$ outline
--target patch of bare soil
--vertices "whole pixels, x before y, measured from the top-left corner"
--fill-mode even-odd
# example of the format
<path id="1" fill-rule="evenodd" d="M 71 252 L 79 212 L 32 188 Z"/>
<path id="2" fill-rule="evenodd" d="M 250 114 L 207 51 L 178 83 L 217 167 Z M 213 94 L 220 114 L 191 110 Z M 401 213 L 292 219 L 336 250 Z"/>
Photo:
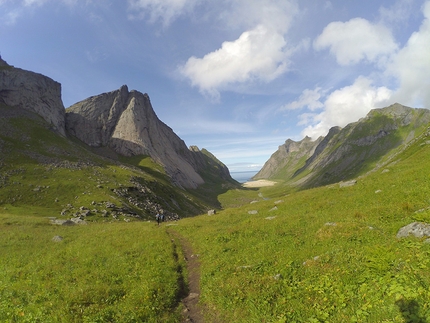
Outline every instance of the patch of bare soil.
<path id="1" fill-rule="evenodd" d="M 198 255 L 194 254 L 190 244 L 186 239 L 182 237 L 176 232 L 169 230 L 168 233 L 172 238 L 172 242 L 174 246 L 175 251 L 177 246 L 182 249 L 187 266 L 188 278 L 188 286 L 185 285 L 185 279 L 183 278 L 178 282 L 181 290 L 181 296 L 184 296 L 181 301 L 184 306 L 183 317 L 183 322 L 200 323 L 204 322 L 203 315 L 203 310 L 199 304 L 200 288 L 200 265 L 198 259 Z"/>

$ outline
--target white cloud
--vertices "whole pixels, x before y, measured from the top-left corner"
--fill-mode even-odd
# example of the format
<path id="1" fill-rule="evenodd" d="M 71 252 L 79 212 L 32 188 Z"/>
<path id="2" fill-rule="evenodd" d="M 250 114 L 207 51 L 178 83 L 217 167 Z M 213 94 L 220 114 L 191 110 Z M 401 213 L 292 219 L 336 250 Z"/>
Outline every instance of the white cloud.
<path id="1" fill-rule="evenodd" d="M 301 123 L 313 121 L 313 124 L 308 126 L 301 134 L 316 138 L 322 135 L 325 136 L 332 126 L 339 126 L 344 127 L 349 123 L 354 122 L 368 113 L 372 109 L 379 107 L 384 106 L 390 98 L 392 93 L 387 87 L 374 87 L 371 80 L 362 76 L 357 78 L 353 84 L 340 89 L 333 92 L 329 95 L 324 103 L 324 111 L 319 114 L 312 115 L 306 114 L 303 117 Z"/>
<path id="2" fill-rule="evenodd" d="M 336 57 L 337 62 L 341 65 L 348 65 L 357 63 L 364 60 L 370 62 L 378 62 L 378 60 L 394 53 L 397 49 L 397 45 L 390 30 L 386 27 L 380 24 L 373 24 L 362 18 L 355 18 L 345 22 L 333 22 L 326 26 L 320 36 L 318 36 L 314 43 L 315 50 L 322 50 L 326 48 L 330 48 L 330 52 Z"/>
<path id="3" fill-rule="evenodd" d="M 406 45 L 401 49 L 388 66 L 387 73 L 395 77 L 399 83 L 399 87 L 393 96 L 397 102 L 414 106 L 422 106 L 430 109 L 430 17 L 430 1 L 427 1 L 423 7 L 424 19 L 419 30 L 411 35 Z"/>
<path id="4" fill-rule="evenodd" d="M 84 2 L 86 5 L 91 3 L 93 0 L 55 0 L 57 1 L 51 0 L 24 0 L 18 1 L 0 0 L 0 6 L 6 4 L 13 3 L 5 13 L 2 17 L 0 14 L 0 22 L 3 22 L 8 25 L 12 25 L 16 23 L 17 20 L 29 12 L 33 10 L 37 7 L 41 7 L 47 3 L 51 3 L 58 2 L 67 5 L 71 7 L 75 6 L 79 2 Z"/>
<path id="5" fill-rule="evenodd" d="M 188 59 L 186 63 L 177 69 L 180 73 L 191 81 L 192 86 L 198 87 L 201 92 L 216 99 L 220 97 L 220 90 L 233 89 L 233 86 L 246 86 L 250 83 L 257 82 L 271 82 L 287 71 L 290 64 L 289 58 L 296 49 L 288 49 L 285 37 L 294 16 L 298 11 L 296 0 L 225 0 L 226 7 L 222 9 L 218 18 L 222 25 L 229 29 L 244 30 L 237 40 L 223 42 L 220 48 L 207 54 L 200 58 L 193 56 Z"/>
<path id="6" fill-rule="evenodd" d="M 285 39 L 281 34 L 274 32 L 263 25 L 259 25 L 254 29 L 243 33 L 237 40 L 230 42 L 224 42 L 219 50 L 209 53 L 202 58 L 190 57 L 184 66 L 179 68 L 180 73 L 190 79 L 193 86 L 197 86 L 201 92 L 217 97 L 220 89 L 225 89 L 227 85 L 238 82 L 242 83 L 256 80 L 266 82 L 272 81 L 287 70 L 289 63 Z"/>
<path id="7" fill-rule="evenodd" d="M 398 0 L 392 3 L 390 7 L 380 7 L 379 11 L 381 18 L 381 20 L 388 24 L 394 24 L 392 23 L 398 24 L 399 22 L 406 21 L 411 13 L 413 2 L 415 0 Z"/>
<path id="8" fill-rule="evenodd" d="M 322 95 L 323 95 L 321 87 L 318 87 L 313 90 L 305 89 L 297 101 L 294 101 L 282 107 L 281 110 L 290 110 L 301 109 L 305 107 L 312 111 L 325 107 L 324 106 L 320 99 L 321 99 Z"/>
<path id="9" fill-rule="evenodd" d="M 128 0 L 129 10 L 136 13 L 136 15 L 133 14 L 129 17 L 134 18 L 142 18 L 149 14 L 150 22 L 155 22 L 160 19 L 165 27 L 170 25 L 172 21 L 184 13 L 191 12 L 198 1 L 199 0 Z"/>
<path id="10" fill-rule="evenodd" d="M 271 29 L 280 33 L 285 33 L 291 25 L 293 17 L 298 13 L 298 7 L 296 1 L 286 0 L 227 0 L 230 6 L 223 11 L 220 16 L 221 20 L 226 24 L 228 28 L 239 28 L 247 30 L 253 29 L 258 25 L 263 25 L 270 29 Z"/>

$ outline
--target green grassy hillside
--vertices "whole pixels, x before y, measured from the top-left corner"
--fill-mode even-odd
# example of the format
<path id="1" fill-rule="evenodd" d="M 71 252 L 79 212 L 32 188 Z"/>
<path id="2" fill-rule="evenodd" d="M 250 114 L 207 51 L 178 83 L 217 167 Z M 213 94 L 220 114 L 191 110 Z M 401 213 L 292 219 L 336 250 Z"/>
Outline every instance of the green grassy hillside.
<path id="1" fill-rule="evenodd" d="M 187 274 L 179 242 L 172 240 L 172 231 L 177 232 L 191 244 L 201 264 L 200 301 L 205 307 L 206 322 L 430 322 L 430 244 L 423 239 L 412 238 L 396 239 L 396 233 L 401 227 L 415 221 L 430 222 L 430 140 L 426 132 L 388 160 L 384 166 L 357 179 L 356 185 L 342 188 L 337 184 L 295 192 L 287 189 L 281 181 L 276 186 L 257 189 L 219 189 L 217 199 L 224 209 L 213 216 L 202 215 L 156 226 L 154 222 L 137 221 L 126 223 L 128 212 L 142 212 L 134 205 L 133 198 L 141 198 L 142 189 L 156 203 L 161 200 L 174 211 L 178 204 L 190 210 L 200 211 L 206 205 L 193 194 L 164 185 L 165 175 L 146 158 L 122 160 L 124 164 L 109 162 L 65 138 L 50 135 L 45 123 L 33 115 L 0 119 L 1 124 L 0 201 L 0 322 L 181 322 L 183 307 L 179 300 L 186 294 Z M 48 216 L 58 216 L 69 202 L 75 207 L 66 210 L 67 216 L 83 206 L 100 210 L 86 218 L 97 222 L 80 226 L 56 226 L 49 223 Z M 102 209 L 119 214 L 116 220 L 110 212 L 107 218 L 101 215 Z M 113 203 L 124 211 L 110 209 L 104 202 Z"/>
<path id="2" fill-rule="evenodd" d="M 220 316 L 223 322 L 427 322 L 430 318 L 430 275 L 430 244 L 415 238 L 397 240 L 396 235 L 399 228 L 414 221 L 430 221 L 430 167 L 428 163 L 430 156 L 430 147 L 426 137 L 422 137 L 402 153 L 387 166 L 358 181 L 355 186 L 340 188 L 338 184 L 299 192 L 266 200 L 260 197 L 270 196 L 270 188 L 254 193 L 256 202 L 240 208 L 229 209 L 211 217 L 206 216 L 182 220 L 176 229 L 193 243 L 202 263 L 202 300 Z"/>
<path id="3" fill-rule="evenodd" d="M 36 115 L 23 110 L 1 106 L 2 116 L 0 120 L 0 206 L 6 207 L 11 213 L 29 212 L 34 214 L 40 211 L 40 215 L 59 217 L 62 212 L 64 219 L 80 212 L 81 208 L 91 210 L 86 218 L 89 221 L 149 219 L 161 210 L 170 215 L 178 214 L 180 217 L 196 215 L 210 208 L 220 207 L 216 197 L 221 192 L 227 191 L 220 188 L 215 192 L 207 189 L 204 196 L 199 196 L 200 192 L 191 190 L 185 191 L 171 185 L 169 179 L 162 168 L 146 156 L 121 157 L 117 160 L 107 159 L 89 151 L 87 147 L 75 139 L 62 137 L 53 132 L 45 121 Z M 221 181 L 212 182 L 213 187 L 221 187 Z"/>

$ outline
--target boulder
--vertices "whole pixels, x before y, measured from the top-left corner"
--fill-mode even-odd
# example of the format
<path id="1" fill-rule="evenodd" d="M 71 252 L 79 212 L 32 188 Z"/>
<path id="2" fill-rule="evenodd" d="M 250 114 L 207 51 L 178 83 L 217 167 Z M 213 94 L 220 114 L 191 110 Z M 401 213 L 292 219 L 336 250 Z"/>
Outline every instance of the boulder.
<path id="1" fill-rule="evenodd" d="M 398 233 L 397 234 L 397 238 L 402 238 L 407 237 L 410 235 L 417 237 L 417 238 L 430 237 L 430 224 L 422 222 L 413 222 L 399 229 Z"/>

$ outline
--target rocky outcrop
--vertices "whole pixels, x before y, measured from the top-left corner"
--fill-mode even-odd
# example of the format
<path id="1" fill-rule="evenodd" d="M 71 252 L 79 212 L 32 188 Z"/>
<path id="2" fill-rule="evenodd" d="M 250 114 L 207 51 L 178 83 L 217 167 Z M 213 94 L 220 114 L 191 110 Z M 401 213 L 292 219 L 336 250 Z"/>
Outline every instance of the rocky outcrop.
<path id="1" fill-rule="evenodd" d="M 61 84 L 43 75 L 13 67 L 8 65 L 5 61 L 0 58 L 0 103 L 4 104 L 11 107 L 18 107 L 38 114 L 50 124 L 54 130 L 62 135 L 65 135 L 65 111 L 61 96 Z"/>
<path id="2" fill-rule="evenodd" d="M 131 91 L 124 85 L 118 90 L 91 97 L 75 104 L 66 110 L 66 126 L 67 132 L 92 147 L 109 147 L 119 154 L 126 156 L 143 155 L 149 156 L 157 163 L 163 166 L 167 174 L 171 177 L 173 184 L 187 188 L 195 188 L 205 182 L 199 173 L 209 170 L 214 171 L 218 167 L 218 172 L 227 178 L 231 179 L 228 169 L 221 163 L 217 163 L 215 158 L 210 157 L 196 147 L 188 149 L 184 142 L 174 133 L 172 129 L 158 119 L 153 109 L 148 95 L 135 91 Z"/>
<path id="3" fill-rule="evenodd" d="M 288 140 L 268 161 L 256 177 L 271 179 L 281 178 L 288 181 L 293 185 L 305 188 L 319 186 L 352 179 L 375 168 L 375 162 L 393 152 L 396 148 L 406 144 L 415 137 L 415 132 L 420 133 L 419 129 L 426 126 L 430 121 L 430 110 L 424 109 L 413 109 L 396 103 L 388 107 L 370 111 L 366 117 L 348 125 L 342 129 L 338 127 L 333 127 L 325 138 L 321 139 L 318 145 L 312 150 L 302 143 L 310 141 L 308 137 L 293 145 L 296 149 L 288 149 L 292 141 Z M 308 156 L 307 161 L 291 162 L 293 156 Z M 282 148 L 287 153 L 281 154 Z M 300 159 L 294 157 L 296 161 Z M 301 162 L 301 167 L 297 167 Z"/>
<path id="4" fill-rule="evenodd" d="M 320 137 L 314 142 L 310 137 L 306 137 L 302 140 L 297 142 L 290 139 L 286 140 L 284 144 L 278 147 L 278 149 L 269 159 L 264 165 L 262 169 L 252 178 L 255 179 L 260 179 L 273 178 L 281 176 L 292 176 L 297 171 L 304 166 L 305 161 L 315 154 L 315 150 L 317 149 L 324 138 Z"/>

